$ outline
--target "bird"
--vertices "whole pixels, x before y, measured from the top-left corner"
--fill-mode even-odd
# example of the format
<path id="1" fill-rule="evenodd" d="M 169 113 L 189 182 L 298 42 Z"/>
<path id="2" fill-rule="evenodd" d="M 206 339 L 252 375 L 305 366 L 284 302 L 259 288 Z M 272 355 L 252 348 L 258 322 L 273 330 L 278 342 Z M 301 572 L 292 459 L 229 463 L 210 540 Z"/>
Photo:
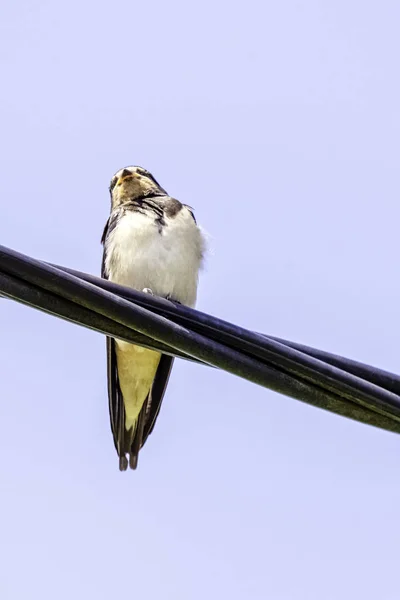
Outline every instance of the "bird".
<path id="1" fill-rule="evenodd" d="M 149 171 L 139 166 L 128 166 L 117 171 L 111 180 L 109 188 L 111 203 L 111 210 L 102 235 L 103 254 L 101 276 L 110 281 L 191 307 L 196 304 L 199 273 L 203 263 L 205 248 L 205 238 L 202 230 L 198 225 L 191 207 L 168 195 Z M 139 452 L 154 427 L 168 382 L 174 358 L 115 338 L 107 337 L 107 370 L 110 423 L 119 462 L 120 471 L 137 468 Z"/>

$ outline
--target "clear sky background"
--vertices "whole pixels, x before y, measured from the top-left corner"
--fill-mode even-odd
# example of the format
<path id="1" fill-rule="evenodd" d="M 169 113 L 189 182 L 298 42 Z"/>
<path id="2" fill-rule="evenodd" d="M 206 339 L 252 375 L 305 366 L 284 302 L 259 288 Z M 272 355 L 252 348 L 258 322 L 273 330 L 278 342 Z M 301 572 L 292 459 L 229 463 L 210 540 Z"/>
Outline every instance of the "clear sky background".
<path id="1" fill-rule="evenodd" d="M 200 2 L 168 1 L 68 2 L 5 0 L 1 6 L 0 31 L 2 86 L 0 119 L 1 243 L 35 257 L 99 274 L 101 258 L 100 236 L 109 211 L 108 183 L 115 170 L 134 163 L 148 168 L 171 194 L 194 207 L 198 221 L 210 235 L 211 250 L 200 283 L 198 308 L 237 324 L 330 351 L 399 373 L 399 190 L 400 124 L 399 37 L 400 4 L 394 0 Z M 0 413 L 0 595 L 3 600 L 117 598 L 327 600 L 362 598 L 386 600 L 399 599 L 400 519 L 400 437 L 318 410 L 213 369 L 176 361 L 157 427 L 141 453 L 138 472 L 120 473 L 109 426 L 106 384 L 105 342 L 102 336 L 9 301 L 2 301 L 0 315 L 1 346 Z"/>

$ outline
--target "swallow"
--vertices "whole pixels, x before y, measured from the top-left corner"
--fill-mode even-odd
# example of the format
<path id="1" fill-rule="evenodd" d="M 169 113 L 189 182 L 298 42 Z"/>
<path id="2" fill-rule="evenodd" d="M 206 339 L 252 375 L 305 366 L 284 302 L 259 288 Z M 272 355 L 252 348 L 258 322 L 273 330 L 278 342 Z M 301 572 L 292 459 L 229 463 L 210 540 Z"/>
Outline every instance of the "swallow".
<path id="1" fill-rule="evenodd" d="M 138 166 L 130 166 L 119 170 L 112 178 L 109 189 L 111 200 L 111 211 L 102 235 L 103 253 L 101 276 L 113 282 L 193 307 L 196 302 L 199 272 L 202 265 L 205 246 L 203 234 L 197 224 L 192 208 L 169 196 L 148 171 Z M 136 469 L 138 462 L 138 455 L 155 425 L 173 364 L 173 357 L 107 336 L 107 369 L 110 422 L 116 450 L 119 455 L 119 470 Z"/>

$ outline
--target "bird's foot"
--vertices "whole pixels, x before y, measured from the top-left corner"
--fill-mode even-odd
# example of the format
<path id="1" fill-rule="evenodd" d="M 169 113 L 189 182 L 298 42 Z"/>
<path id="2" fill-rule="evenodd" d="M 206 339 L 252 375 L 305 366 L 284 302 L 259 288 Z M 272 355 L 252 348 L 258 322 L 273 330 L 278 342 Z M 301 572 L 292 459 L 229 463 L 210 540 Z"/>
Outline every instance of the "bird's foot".
<path id="1" fill-rule="evenodd" d="M 166 300 L 170 301 L 176 304 L 180 304 L 182 303 L 172 297 L 169 293 L 166 297 Z"/>
<path id="2" fill-rule="evenodd" d="M 150 295 L 154 296 L 154 295 L 153 291 L 149 288 L 145 288 L 141 291 L 144 293 L 150 294 Z"/>

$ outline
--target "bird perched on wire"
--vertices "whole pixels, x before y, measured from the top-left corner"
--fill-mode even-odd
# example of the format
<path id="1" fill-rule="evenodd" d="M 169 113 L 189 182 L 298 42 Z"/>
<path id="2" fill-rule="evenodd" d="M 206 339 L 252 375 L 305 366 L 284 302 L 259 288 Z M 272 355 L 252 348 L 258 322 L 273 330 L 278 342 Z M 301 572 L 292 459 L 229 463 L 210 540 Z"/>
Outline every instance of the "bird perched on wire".
<path id="1" fill-rule="evenodd" d="M 137 166 L 120 169 L 113 177 L 110 184 L 111 212 L 101 240 L 104 247 L 102 267 L 102 277 L 116 283 L 172 300 L 193 307 L 196 301 L 198 278 L 204 252 L 204 239 L 190 207 L 169 196 L 148 171 Z M 109 407 L 112 433 L 119 458 L 119 467 L 122 472 L 129 466 L 133 469 L 137 467 L 139 451 L 154 427 L 172 368 L 173 358 L 120 340 L 107 337 L 107 363 Z"/>

